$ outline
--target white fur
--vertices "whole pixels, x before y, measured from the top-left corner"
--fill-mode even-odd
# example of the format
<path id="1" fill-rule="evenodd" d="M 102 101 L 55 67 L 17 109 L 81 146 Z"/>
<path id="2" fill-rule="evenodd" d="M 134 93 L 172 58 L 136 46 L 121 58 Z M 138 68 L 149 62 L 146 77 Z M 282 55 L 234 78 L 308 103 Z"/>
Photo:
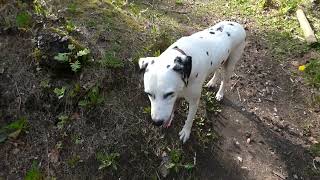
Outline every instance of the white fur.
<path id="1" fill-rule="evenodd" d="M 144 87 L 146 92 L 152 94 L 149 97 L 151 104 L 151 116 L 154 122 L 163 121 L 167 124 L 173 116 L 173 109 L 175 101 L 179 97 L 183 97 L 189 102 L 189 112 L 183 128 L 179 133 L 181 141 L 186 142 L 189 138 L 193 122 L 198 106 L 203 84 L 208 76 L 215 71 L 213 78 L 208 82 L 206 86 L 210 87 L 215 85 L 220 74 L 218 69 L 222 66 L 222 79 L 220 87 L 215 97 L 219 101 L 223 98 L 226 83 L 232 74 L 236 63 L 240 58 L 244 50 L 246 34 L 244 28 L 239 24 L 235 22 L 223 21 L 214 26 L 186 37 L 182 37 L 174 43 L 158 57 L 153 57 L 141 58 L 139 61 L 140 68 L 147 63 L 148 63 L 144 77 Z M 187 56 L 192 56 L 192 68 L 187 87 L 182 80 L 180 74 L 171 69 L 175 66 L 174 59 L 178 56 L 185 59 L 187 57 L 173 47 L 177 47 L 185 52 Z M 174 92 L 174 94 L 168 98 L 162 97 L 169 92 Z"/>

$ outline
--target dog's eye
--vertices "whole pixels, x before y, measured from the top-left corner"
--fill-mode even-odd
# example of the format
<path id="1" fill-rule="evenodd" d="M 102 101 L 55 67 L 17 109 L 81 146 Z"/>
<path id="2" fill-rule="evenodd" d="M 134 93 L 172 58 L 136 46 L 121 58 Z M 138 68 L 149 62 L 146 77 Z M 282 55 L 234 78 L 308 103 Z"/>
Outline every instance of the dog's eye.
<path id="1" fill-rule="evenodd" d="M 145 92 L 149 97 L 154 98 L 154 97 L 151 93 Z"/>
<path id="2" fill-rule="evenodd" d="M 174 92 L 170 92 L 165 94 L 164 94 L 163 98 L 165 99 L 169 97 L 169 96 L 173 96 L 174 94 Z"/>

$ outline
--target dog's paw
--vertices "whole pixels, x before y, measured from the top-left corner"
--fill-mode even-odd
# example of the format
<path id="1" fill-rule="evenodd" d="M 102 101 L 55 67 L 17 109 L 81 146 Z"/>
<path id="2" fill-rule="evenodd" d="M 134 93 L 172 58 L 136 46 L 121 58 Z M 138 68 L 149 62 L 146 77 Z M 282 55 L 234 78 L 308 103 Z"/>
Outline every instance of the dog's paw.
<path id="1" fill-rule="evenodd" d="M 188 140 L 190 136 L 191 130 L 190 128 L 183 127 L 183 129 L 179 132 L 180 140 L 184 143 Z"/>
<path id="2" fill-rule="evenodd" d="M 216 99 L 217 101 L 221 101 L 222 100 L 224 95 L 222 94 L 224 93 L 219 93 L 219 91 L 216 95 Z"/>
<path id="3" fill-rule="evenodd" d="M 210 88 L 215 86 L 215 82 L 211 81 L 209 81 L 205 86 L 205 87 Z"/>

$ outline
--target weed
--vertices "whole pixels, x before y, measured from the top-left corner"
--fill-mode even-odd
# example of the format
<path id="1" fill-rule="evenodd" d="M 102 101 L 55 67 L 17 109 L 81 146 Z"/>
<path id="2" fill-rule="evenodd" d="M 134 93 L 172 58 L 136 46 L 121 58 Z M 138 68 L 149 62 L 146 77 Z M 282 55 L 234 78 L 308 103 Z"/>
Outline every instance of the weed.
<path id="1" fill-rule="evenodd" d="M 67 164 L 72 168 L 76 167 L 77 164 L 81 162 L 82 162 L 82 161 L 79 155 L 75 155 L 73 156 L 69 159 L 67 160 Z"/>
<path id="2" fill-rule="evenodd" d="M 32 54 L 33 59 L 37 62 L 41 62 L 40 61 L 42 57 L 42 53 L 40 49 L 38 48 L 34 48 Z"/>
<path id="3" fill-rule="evenodd" d="M 18 27 L 26 28 L 26 27 L 30 26 L 32 18 L 30 14 L 27 12 L 20 12 L 16 17 L 16 23 Z"/>
<path id="4" fill-rule="evenodd" d="M 59 116 L 58 119 L 59 120 L 57 124 L 58 129 L 63 129 L 63 127 L 68 123 L 66 122 L 70 121 L 70 117 L 67 115 L 63 114 Z"/>
<path id="5" fill-rule="evenodd" d="M 183 161 L 182 152 L 180 149 L 174 149 L 169 152 L 170 163 L 167 166 L 167 168 L 172 170 L 176 173 L 178 173 L 181 168 L 183 168 L 187 170 L 192 170 L 194 168 L 194 164 L 190 163 L 183 164 L 182 161 Z"/>
<path id="6" fill-rule="evenodd" d="M 317 60 L 313 59 L 308 63 L 306 64 L 305 69 L 305 77 L 310 85 L 316 87 L 320 87 L 320 60 Z"/>
<path id="7" fill-rule="evenodd" d="M 104 99 L 102 95 L 100 93 L 100 88 L 98 86 L 94 86 L 96 87 L 91 88 L 88 94 L 85 96 L 84 100 L 79 101 L 78 105 L 82 107 L 92 107 L 102 103 Z"/>
<path id="8" fill-rule="evenodd" d="M 51 87 L 49 83 L 49 79 L 45 79 L 46 80 L 42 80 L 40 83 L 40 87 L 41 87 L 46 89 Z"/>
<path id="9" fill-rule="evenodd" d="M 40 0 L 34 0 L 33 3 L 34 10 L 35 14 L 39 15 L 48 16 L 49 12 L 48 11 L 45 7 L 45 3 L 44 5 L 45 2 Z"/>
<path id="10" fill-rule="evenodd" d="M 154 56 L 157 57 L 161 55 L 161 51 L 159 50 L 157 50 L 154 52 Z"/>
<path id="11" fill-rule="evenodd" d="M 65 94 L 66 88 L 64 87 L 60 88 L 56 88 L 55 87 L 54 92 L 58 98 L 59 99 L 63 98 Z"/>
<path id="12" fill-rule="evenodd" d="M 81 91 L 81 87 L 79 83 L 76 83 L 74 86 L 74 88 L 70 90 L 69 94 L 68 95 L 72 98 L 76 97 L 79 93 Z"/>
<path id="13" fill-rule="evenodd" d="M 148 107 L 144 107 L 143 112 L 145 114 L 150 114 L 151 112 L 151 107 L 149 105 Z"/>
<path id="14" fill-rule="evenodd" d="M 204 94 L 203 92 L 203 96 L 205 100 L 206 104 L 206 109 L 208 112 L 212 112 L 217 113 L 221 112 L 221 108 L 219 104 L 216 100 L 215 97 L 215 93 L 210 91 L 206 91 Z"/>
<path id="15" fill-rule="evenodd" d="M 73 14 L 77 12 L 77 5 L 73 3 L 72 3 L 68 5 L 67 10 L 68 12 L 73 13 Z"/>
<path id="16" fill-rule="evenodd" d="M 178 5 L 183 5 L 183 0 L 175 0 L 175 4 Z"/>
<path id="17" fill-rule="evenodd" d="M 76 30 L 76 26 L 70 21 L 66 21 L 66 25 L 65 26 L 66 30 L 70 33 Z"/>
<path id="18" fill-rule="evenodd" d="M 69 63 L 72 71 L 74 72 L 78 72 L 81 68 L 81 63 L 83 63 L 88 59 L 90 52 L 90 50 L 86 48 L 81 50 L 77 50 L 77 49 L 73 44 L 69 44 L 68 47 L 69 52 L 63 53 L 58 53 L 55 57 L 54 55 L 54 59 L 62 63 Z"/>
<path id="19" fill-rule="evenodd" d="M 38 166 L 38 164 L 37 166 L 35 160 L 32 164 L 32 165 L 31 169 L 27 171 L 25 178 L 25 180 L 43 180 L 44 178 L 44 177 L 41 172 Z"/>
<path id="20" fill-rule="evenodd" d="M 6 126 L 0 129 L 0 140 L 1 138 L 0 142 L 4 142 L 7 138 L 16 139 L 17 139 L 19 135 L 27 129 L 27 119 L 24 117 L 23 117 L 18 120 L 13 122 Z"/>
<path id="21" fill-rule="evenodd" d="M 120 68 L 124 67 L 124 63 L 119 59 L 116 57 L 114 52 L 107 52 L 104 57 L 100 62 L 100 63 L 103 67 L 114 68 Z"/>
<path id="22" fill-rule="evenodd" d="M 311 145 L 310 150 L 311 154 L 316 157 L 316 156 L 319 157 L 320 157 L 320 143 L 316 143 L 316 144 Z"/>
<path id="23" fill-rule="evenodd" d="M 108 154 L 102 153 L 97 153 L 96 157 L 97 159 L 100 163 L 99 170 L 107 168 L 112 167 L 113 170 L 117 170 L 118 165 L 118 161 L 117 163 L 119 156 L 120 158 L 120 154 L 118 153 L 112 153 Z"/>

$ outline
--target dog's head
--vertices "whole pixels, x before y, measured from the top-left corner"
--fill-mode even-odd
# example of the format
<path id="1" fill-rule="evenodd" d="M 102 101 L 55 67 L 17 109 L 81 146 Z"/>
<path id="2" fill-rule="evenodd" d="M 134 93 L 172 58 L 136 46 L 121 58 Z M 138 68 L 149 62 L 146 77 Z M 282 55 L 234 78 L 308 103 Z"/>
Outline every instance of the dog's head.
<path id="1" fill-rule="evenodd" d="M 141 58 L 139 61 L 140 73 L 143 73 L 144 87 L 145 93 L 147 94 L 151 103 L 151 116 L 152 120 L 155 125 L 160 126 L 169 127 L 171 123 L 172 118 L 174 109 L 174 105 L 176 100 L 183 90 L 185 86 L 187 86 L 192 67 L 192 58 L 189 56 L 184 56 L 180 57 L 178 56 L 169 63 L 160 57 L 153 57 Z"/>

